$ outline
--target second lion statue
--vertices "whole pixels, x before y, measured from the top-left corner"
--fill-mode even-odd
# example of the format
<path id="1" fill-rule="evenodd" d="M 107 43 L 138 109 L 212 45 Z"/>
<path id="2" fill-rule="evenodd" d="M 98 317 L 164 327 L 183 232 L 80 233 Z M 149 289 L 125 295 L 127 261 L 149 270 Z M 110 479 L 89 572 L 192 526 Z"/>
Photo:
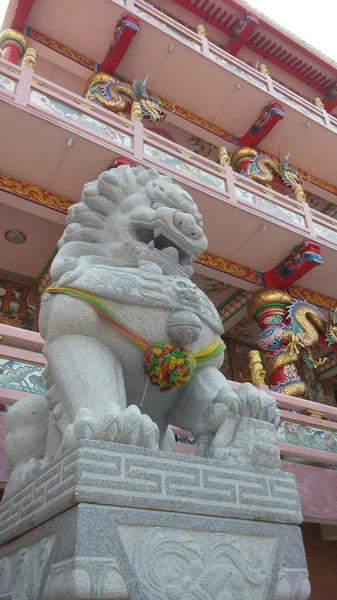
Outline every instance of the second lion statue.
<path id="1" fill-rule="evenodd" d="M 121 166 L 101 174 L 97 180 L 84 186 L 81 202 L 70 207 L 66 227 L 51 268 L 52 285 L 42 297 L 40 316 L 40 332 L 45 341 L 44 354 L 48 362 L 44 374 L 47 392 L 45 396 L 28 396 L 14 405 L 7 413 L 5 450 L 9 480 L 6 495 L 19 487 L 55 457 L 76 446 L 80 438 L 107 441 L 172 451 L 175 440 L 169 424 L 191 431 L 197 442 L 197 454 L 206 457 L 276 468 L 279 462 L 275 431 L 279 416 L 273 397 L 245 383 L 235 393 L 219 369 L 223 363 L 222 324 L 216 309 L 204 293 L 190 281 L 192 262 L 208 247 L 201 216 L 192 198 L 169 178 L 142 167 Z"/>

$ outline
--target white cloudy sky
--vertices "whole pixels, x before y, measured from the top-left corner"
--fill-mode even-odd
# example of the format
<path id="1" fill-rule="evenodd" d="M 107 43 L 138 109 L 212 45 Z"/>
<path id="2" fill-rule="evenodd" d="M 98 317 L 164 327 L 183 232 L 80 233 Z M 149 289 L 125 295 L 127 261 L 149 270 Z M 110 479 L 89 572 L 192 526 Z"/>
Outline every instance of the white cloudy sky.
<path id="1" fill-rule="evenodd" d="M 282 26 L 337 62 L 337 45 L 336 41 L 337 17 L 337 4 L 336 0 L 247 0 L 249 4 L 278 23 Z M 0 0 L 0 23 L 2 23 L 6 9 L 8 4 L 8 0 Z"/>
<path id="2" fill-rule="evenodd" d="M 336 0 L 246 0 L 250 5 L 276 22 L 333 60 L 337 62 L 337 46 L 336 42 L 337 12 L 337 4 Z"/>

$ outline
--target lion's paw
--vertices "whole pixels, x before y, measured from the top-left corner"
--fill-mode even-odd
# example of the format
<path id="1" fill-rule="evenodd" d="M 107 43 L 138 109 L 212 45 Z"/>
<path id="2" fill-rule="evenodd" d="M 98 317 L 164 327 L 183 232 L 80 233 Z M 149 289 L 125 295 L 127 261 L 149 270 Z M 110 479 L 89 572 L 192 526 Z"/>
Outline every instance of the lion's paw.
<path id="1" fill-rule="evenodd" d="M 28 461 L 17 465 L 10 475 L 8 483 L 5 489 L 4 495 L 4 499 L 8 497 L 11 493 L 27 485 L 28 482 L 34 479 L 35 476 L 45 467 L 50 463 L 50 459 L 47 457 L 43 459 L 32 458 Z"/>
<path id="2" fill-rule="evenodd" d="M 70 449 L 75 447 L 81 439 L 102 441 L 106 441 L 149 448 L 158 450 L 159 432 L 158 426 L 146 415 L 143 415 L 136 405 L 132 405 L 121 411 L 118 406 L 105 413 L 104 417 L 97 417 L 94 412 L 87 409 L 81 409 L 75 419 L 74 423 L 68 426 L 65 432 L 58 454 L 61 454 Z"/>
<path id="3" fill-rule="evenodd" d="M 119 431 L 114 441 L 128 445 L 132 445 L 154 449 L 158 449 L 159 435 L 159 431 L 158 427 L 147 415 L 143 415 L 137 406 L 131 405 L 121 413 L 118 421 Z"/>

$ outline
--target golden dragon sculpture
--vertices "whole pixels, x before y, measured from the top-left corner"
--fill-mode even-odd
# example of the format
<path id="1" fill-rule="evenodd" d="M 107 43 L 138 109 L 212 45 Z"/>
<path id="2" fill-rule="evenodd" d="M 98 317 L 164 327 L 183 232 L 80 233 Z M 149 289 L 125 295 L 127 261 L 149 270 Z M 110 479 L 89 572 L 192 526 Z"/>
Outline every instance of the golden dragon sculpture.
<path id="1" fill-rule="evenodd" d="M 249 313 L 252 318 L 258 321 L 262 331 L 259 337 L 259 347 L 264 350 L 266 359 L 266 380 L 272 390 L 292 396 L 302 396 L 305 391 L 305 383 L 301 380 L 298 369 L 298 362 L 302 357 L 307 367 L 316 369 L 325 362 L 326 358 L 314 358 L 314 348 L 332 347 L 337 350 L 337 333 L 336 314 L 330 311 L 328 319 L 314 306 L 302 300 L 294 300 L 285 292 L 280 290 L 266 289 L 257 292 L 249 303 Z"/>
<path id="2" fill-rule="evenodd" d="M 260 154 L 253 148 L 245 147 L 237 150 L 232 157 L 232 167 L 237 171 L 265 186 L 270 187 L 275 175 L 279 177 L 285 184 L 293 190 L 297 200 L 302 202 L 306 200 L 306 196 L 302 186 L 302 181 L 297 171 L 291 168 L 288 164 L 289 155 L 284 159 L 280 158 L 280 162 L 274 158 Z"/>
<path id="3" fill-rule="evenodd" d="M 143 117 L 147 117 L 154 123 L 164 120 L 166 113 L 159 100 L 149 95 L 146 90 L 146 78 L 144 82 L 134 78 L 132 85 L 113 76 L 103 73 L 99 73 L 92 76 L 88 81 L 84 97 L 98 104 L 111 111 L 122 115 L 129 111 L 134 102 L 138 102 Z"/>

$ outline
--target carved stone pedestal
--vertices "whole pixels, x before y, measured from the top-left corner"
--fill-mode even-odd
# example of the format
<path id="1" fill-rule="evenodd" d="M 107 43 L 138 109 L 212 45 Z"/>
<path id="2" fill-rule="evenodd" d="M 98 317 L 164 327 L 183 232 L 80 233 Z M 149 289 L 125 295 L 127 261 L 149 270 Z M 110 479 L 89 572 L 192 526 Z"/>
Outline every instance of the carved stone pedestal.
<path id="1" fill-rule="evenodd" d="M 8 600 L 220 600 L 307 600 L 310 590 L 301 533 L 296 525 L 302 521 L 294 476 L 275 470 L 226 466 L 222 462 L 158 452 L 153 453 L 139 448 L 107 443 L 82 441 L 80 447 L 43 471 L 23 490 L 10 497 L 0 505 L 1 542 L 0 581 L 0 598 Z"/>

